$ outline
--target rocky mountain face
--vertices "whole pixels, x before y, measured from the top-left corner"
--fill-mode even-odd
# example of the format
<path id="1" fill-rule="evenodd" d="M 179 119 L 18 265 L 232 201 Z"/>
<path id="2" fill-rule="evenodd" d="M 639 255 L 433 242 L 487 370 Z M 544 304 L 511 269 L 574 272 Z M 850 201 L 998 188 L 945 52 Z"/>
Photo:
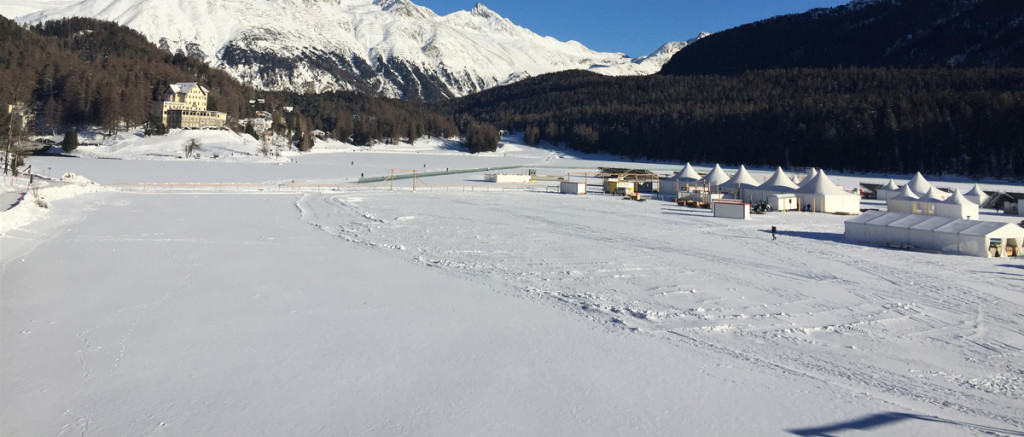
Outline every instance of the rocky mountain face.
<path id="1" fill-rule="evenodd" d="M 161 47 L 174 52 L 178 50 L 226 70 L 245 83 L 268 90 L 292 90 L 310 93 L 338 90 L 359 90 L 384 96 L 414 100 L 435 100 L 461 96 L 544 73 L 576 69 L 589 70 L 608 75 L 651 75 L 688 42 L 670 42 L 650 55 L 633 59 L 621 53 L 596 52 L 575 41 L 565 42 L 539 35 L 508 20 L 480 3 L 471 10 L 439 15 L 408 0 L 118 0 L 85 0 L 74 3 L 53 1 L 54 6 L 18 18 L 20 22 L 34 23 L 62 17 L 81 16 L 113 21 L 137 30 Z"/>

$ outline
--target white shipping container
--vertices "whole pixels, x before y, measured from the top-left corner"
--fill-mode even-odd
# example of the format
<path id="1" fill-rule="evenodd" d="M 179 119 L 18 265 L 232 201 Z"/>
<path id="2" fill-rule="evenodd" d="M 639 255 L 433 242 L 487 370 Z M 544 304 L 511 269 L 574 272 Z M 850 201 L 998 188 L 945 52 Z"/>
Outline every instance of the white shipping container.
<path id="1" fill-rule="evenodd" d="M 484 179 L 487 182 L 492 182 L 502 184 L 521 184 L 530 183 L 533 178 L 529 175 L 501 174 L 487 173 Z"/>
<path id="2" fill-rule="evenodd" d="M 714 217 L 721 217 L 748 220 L 750 217 L 750 204 L 742 201 L 734 200 L 715 200 L 712 205 L 713 213 Z"/>
<path id="3" fill-rule="evenodd" d="M 579 195 L 586 194 L 586 184 L 582 182 L 578 182 L 562 181 L 560 184 L 560 192 L 564 194 L 575 194 Z"/>

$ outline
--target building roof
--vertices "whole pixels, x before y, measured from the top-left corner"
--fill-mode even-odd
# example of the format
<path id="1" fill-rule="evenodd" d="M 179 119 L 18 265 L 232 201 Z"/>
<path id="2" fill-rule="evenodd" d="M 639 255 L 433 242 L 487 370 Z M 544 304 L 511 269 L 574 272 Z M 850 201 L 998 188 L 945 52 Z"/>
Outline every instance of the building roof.
<path id="1" fill-rule="evenodd" d="M 917 172 L 911 180 L 907 184 L 915 194 L 921 197 L 925 196 L 928 191 L 933 187 L 923 176 L 920 172 Z"/>
<path id="2" fill-rule="evenodd" d="M 911 215 L 906 213 L 883 213 L 873 219 L 866 222 L 866 224 L 880 226 L 887 226 L 888 224 L 905 217 Z"/>
<path id="3" fill-rule="evenodd" d="M 699 180 L 706 183 L 710 186 L 719 186 L 729 181 L 730 178 L 720 166 L 720 165 L 716 163 L 713 169 Z"/>
<path id="4" fill-rule="evenodd" d="M 928 218 L 910 227 L 910 229 L 916 230 L 927 231 L 933 231 L 940 227 L 949 223 L 952 217 L 938 216 L 924 216 Z"/>
<path id="5" fill-rule="evenodd" d="M 895 183 L 893 179 L 889 179 L 889 181 L 884 185 L 879 188 L 879 190 L 898 191 L 900 187 Z"/>
<path id="6" fill-rule="evenodd" d="M 204 93 L 208 93 L 208 90 L 194 82 L 182 82 L 178 83 L 170 84 L 170 88 L 172 92 L 179 94 L 186 94 L 192 90 L 193 88 L 198 86 L 200 90 Z"/>
<path id="7" fill-rule="evenodd" d="M 656 179 L 656 175 L 649 170 L 645 169 L 615 168 L 611 167 L 599 167 L 600 172 L 595 177 L 618 178 L 625 178 L 629 177 L 634 178 L 641 178 L 639 177 Z"/>
<path id="8" fill-rule="evenodd" d="M 855 217 L 845 221 L 847 223 L 865 223 L 877 218 L 883 215 L 887 214 L 886 212 L 878 211 L 867 211 Z M 889 214 L 899 214 L 897 213 L 888 213 Z"/>
<path id="9" fill-rule="evenodd" d="M 1007 232 L 1011 232 L 1017 234 L 1024 235 L 1024 228 L 1021 228 L 1018 224 L 983 221 L 977 221 L 975 225 L 968 228 L 959 233 L 963 235 L 968 235 L 983 236 L 1002 231 Z"/>
<path id="10" fill-rule="evenodd" d="M 906 216 L 893 221 L 887 224 L 887 226 L 897 228 L 909 229 L 935 217 L 936 216 L 917 214 L 907 214 Z"/>
<path id="11" fill-rule="evenodd" d="M 755 179 L 752 176 L 747 170 L 744 165 L 741 164 L 738 171 L 724 184 L 730 187 L 740 185 L 751 187 L 756 187 L 761 184 Z"/>
<path id="12" fill-rule="evenodd" d="M 1012 235 L 1024 235 L 1024 229 L 1017 224 L 1009 223 L 959 219 L 961 218 L 889 212 L 870 211 L 846 221 L 848 223 L 861 223 L 866 225 L 918 230 L 933 231 L 939 233 L 975 236 L 983 236 L 995 233 L 1008 233 Z"/>

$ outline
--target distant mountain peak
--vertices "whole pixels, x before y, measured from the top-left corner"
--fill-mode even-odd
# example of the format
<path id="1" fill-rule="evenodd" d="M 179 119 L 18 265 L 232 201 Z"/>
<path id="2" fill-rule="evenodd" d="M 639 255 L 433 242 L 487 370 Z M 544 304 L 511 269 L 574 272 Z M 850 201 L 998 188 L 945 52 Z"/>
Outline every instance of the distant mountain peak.
<path id="1" fill-rule="evenodd" d="M 435 17 L 436 15 L 432 10 L 415 4 L 408 0 L 375 0 L 374 3 L 381 7 L 382 10 L 407 17 L 414 18 L 426 18 Z"/>
<path id="2" fill-rule="evenodd" d="M 470 12 L 474 15 L 486 18 L 496 18 L 500 19 L 503 18 L 501 15 L 488 8 L 488 7 L 481 2 L 477 2 Z"/>
<path id="3" fill-rule="evenodd" d="M 574 41 L 561 41 L 535 33 L 516 24 L 479 2 L 472 8 L 441 16 L 408 0 L 47 0 L 58 6 L 20 17 L 19 22 L 31 24 L 75 15 L 113 21 L 134 29 L 173 54 L 179 50 L 227 71 L 243 82 L 264 89 L 315 93 L 336 90 L 357 90 L 397 98 L 434 100 L 465 95 L 527 77 L 559 71 L 581 69 L 609 75 L 639 75 L 656 73 L 665 59 L 649 59 L 639 62 L 620 53 L 596 52 Z"/>

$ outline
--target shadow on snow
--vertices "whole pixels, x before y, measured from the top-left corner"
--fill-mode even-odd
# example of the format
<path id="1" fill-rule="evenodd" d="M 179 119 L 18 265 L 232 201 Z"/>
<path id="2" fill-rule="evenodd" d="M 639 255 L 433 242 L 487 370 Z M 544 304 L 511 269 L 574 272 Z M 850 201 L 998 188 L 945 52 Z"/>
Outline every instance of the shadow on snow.
<path id="1" fill-rule="evenodd" d="M 799 436 L 832 436 L 839 432 L 857 430 L 866 431 L 891 425 L 910 420 L 915 420 L 928 422 L 941 423 L 968 428 L 985 433 L 995 433 L 1016 436 L 1024 436 L 1024 432 L 944 419 L 933 416 L 928 416 L 905 413 L 887 412 L 871 415 L 833 424 L 817 427 L 786 430 L 790 433 Z"/>

